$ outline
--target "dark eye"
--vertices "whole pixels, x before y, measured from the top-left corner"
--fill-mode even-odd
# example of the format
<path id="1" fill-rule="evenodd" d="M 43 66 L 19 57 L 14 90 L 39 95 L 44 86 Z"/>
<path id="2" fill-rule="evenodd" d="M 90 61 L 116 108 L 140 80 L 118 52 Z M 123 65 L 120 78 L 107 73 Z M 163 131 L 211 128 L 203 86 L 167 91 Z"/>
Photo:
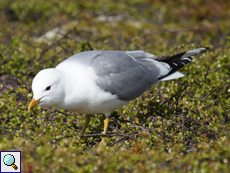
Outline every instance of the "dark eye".
<path id="1" fill-rule="evenodd" d="M 46 89 L 46 91 L 49 91 L 51 88 L 51 86 L 48 86 Z"/>

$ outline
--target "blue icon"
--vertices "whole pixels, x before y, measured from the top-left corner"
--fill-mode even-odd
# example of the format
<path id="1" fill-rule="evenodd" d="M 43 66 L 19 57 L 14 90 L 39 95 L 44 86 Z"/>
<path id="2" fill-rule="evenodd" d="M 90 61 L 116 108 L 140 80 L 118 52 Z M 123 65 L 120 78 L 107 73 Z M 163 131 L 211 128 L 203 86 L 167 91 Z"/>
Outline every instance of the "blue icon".
<path id="1" fill-rule="evenodd" d="M 13 155 L 9 154 L 8 154 L 4 156 L 3 160 L 4 164 L 8 166 L 12 166 L 16 171 L 18 168 L 14 163 L 15 163 L 15 159 Z"/>

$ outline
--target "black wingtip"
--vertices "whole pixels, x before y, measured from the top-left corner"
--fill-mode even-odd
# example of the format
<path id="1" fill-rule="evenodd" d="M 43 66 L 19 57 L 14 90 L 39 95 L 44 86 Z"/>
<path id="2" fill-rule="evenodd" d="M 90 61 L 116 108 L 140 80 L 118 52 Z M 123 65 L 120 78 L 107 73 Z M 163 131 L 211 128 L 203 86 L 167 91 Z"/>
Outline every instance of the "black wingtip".
<path id="1" fill-rule="evenodd" d="M 171 69 L 167 75 L 163 76 L 160 77 L 159 80 L 164 78 L 172 74 L 177 71 L 183 67 L 187 64 L 191 62 L 193 58 L 192 57 L 189 57 L 185 58 L 178 60 L 168 63 L 170 65 Z"/>
<path id="2" fill-rule="evenodd" d="M 208 47 L 203 47 L 207 50 L 202 51 L 205 52 L 211 48 Z"/>

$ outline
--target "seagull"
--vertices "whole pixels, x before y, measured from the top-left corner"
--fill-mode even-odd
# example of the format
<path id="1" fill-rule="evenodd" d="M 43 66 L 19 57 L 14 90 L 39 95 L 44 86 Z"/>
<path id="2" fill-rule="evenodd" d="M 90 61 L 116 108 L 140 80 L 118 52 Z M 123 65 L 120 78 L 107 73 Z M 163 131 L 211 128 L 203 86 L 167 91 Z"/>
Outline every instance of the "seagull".
<path id="1" fill-rule="evenodd" d="M 103 134 L 107 134 L 111 113 L 117 109 L 127 104 L 132 100 L 140 96 L 151 86 L 163 81 L 179 78 L 184 76 L 183 74 L 177 71 L 188 63 L 192 61 L 191 56 L 197 55 L 204 52 L 210 48 L 204 47 L 172 55 L 160 56 L 156 56 L 143 50 L 129 51 L 105 51 L 101 50 L 80 52 L 70 57 L 59 64 L 54 68 L 43 69 L 36 75 L 32 82 L 33 99 L 28 106 L 28 113 L 37 105 L 46 107 L 49 106 L 54 106 L 58 108 L 80 113 L 81 114 L 86 114 L 85 123 L 81 132 L 83 136 L 90 121 L 90 115 L 100 113 L 105 115 Z M 104 137 L 101 142 L 105 142 Z"/>

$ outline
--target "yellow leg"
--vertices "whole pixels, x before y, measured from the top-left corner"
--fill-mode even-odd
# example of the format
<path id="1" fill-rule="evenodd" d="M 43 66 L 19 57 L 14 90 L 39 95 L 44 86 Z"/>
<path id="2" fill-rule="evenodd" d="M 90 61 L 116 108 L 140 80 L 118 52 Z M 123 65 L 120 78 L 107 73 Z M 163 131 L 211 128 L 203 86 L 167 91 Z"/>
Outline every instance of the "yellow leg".
<path id="1" fill-rule="evenodd" d="M 85 119 L 85 123 L 81 133 L 81 135 L 84 135 L 86 129 L 90 121 L 90 117 L 91 119 L 90 115 L 86 115 Z"/>
<path id="2" fill-rule="evenodd" d="M 108 118 L 107 116 L 104 121 L 104 129 L 103 134 L 107 134 L 109 124 L 110 120 L 109 116 Z M 105 137 L 102 138 L 102 143 L 106 144 L 105 143 Z"/>

